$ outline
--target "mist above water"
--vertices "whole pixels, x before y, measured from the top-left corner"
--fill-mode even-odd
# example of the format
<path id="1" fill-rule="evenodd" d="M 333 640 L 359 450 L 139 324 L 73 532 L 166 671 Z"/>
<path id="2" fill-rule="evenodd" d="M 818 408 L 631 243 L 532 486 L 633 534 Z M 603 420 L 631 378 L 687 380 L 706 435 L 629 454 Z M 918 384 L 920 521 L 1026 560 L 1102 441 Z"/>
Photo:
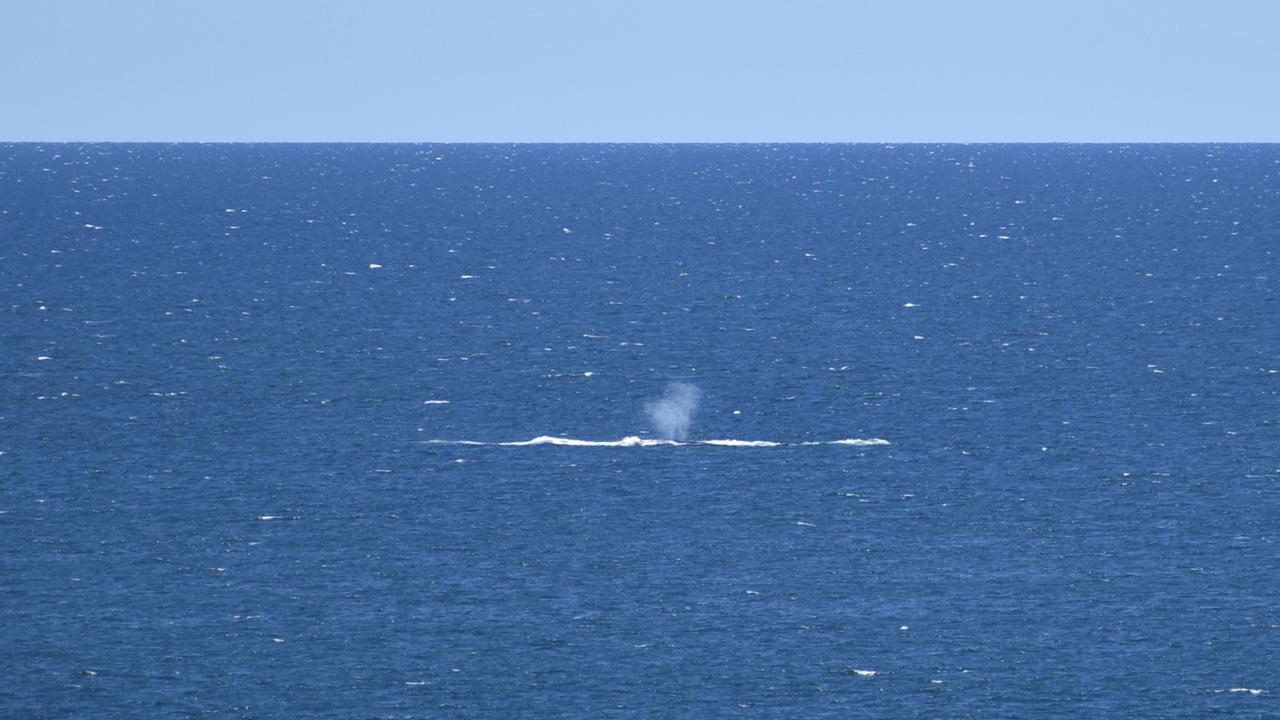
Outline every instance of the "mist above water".
<path id="1" fill-rule="evenodd" d="M 700 389 L 688 383 L 672 382 L 667 387 L 660 398 L 645 403 L 645 410 L 657 434 L 666 439 L 673 440 L 683 440 L 687 438 L 689 429 L 698 406 L 702 393 Z"/>

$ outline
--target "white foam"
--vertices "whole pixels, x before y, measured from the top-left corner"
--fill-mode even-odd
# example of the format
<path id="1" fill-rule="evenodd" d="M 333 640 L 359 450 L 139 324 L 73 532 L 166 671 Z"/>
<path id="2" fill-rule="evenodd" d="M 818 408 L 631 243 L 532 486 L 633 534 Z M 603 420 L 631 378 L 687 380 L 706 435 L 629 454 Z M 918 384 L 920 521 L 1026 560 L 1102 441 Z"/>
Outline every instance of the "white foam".
<path id="1" fill-rule="evenodd" d="M 436 405 L 449 404 L 449 400 L 432 399 L 434 400 L 427 400 L 422 403 L 425 405 Z"/>
<path id="2" fill-rule="evenodd" d="M 581 447 L 631 447 L 640 446 L 645 447 L 661 445 L 679 445 L 684 444 L 670 440 L 642 438 L 638 436 L 628 436 L 616 441 L 600 441 L 548 436 L 539 436 L 529 440 L 496 443 L 505 446 L 524 446 L 549 444 L 554 445 Z"/>
<path id="3" fill-rule="evenodd" d="M 1265 692 L 1264 690 L 1251 688 L 1237 687 L 1239 688 L 1230 688 L 1227 692 L 1236 693 L 1248 693 L 1255 696 L 1259 695 Z"/>
<path id="4" fill-rule="evenodd" d="M 812 446 L 828 444 L 858 446 L 873 446 L 890 445 L 889 441 L 879 438 L 864 439 L 852 438 L 828 441 L 810 441 L 791 443 L 767 440 L 725 439 L 691 440 L 683 441 L 635 436 L 627 436 L 617 440 L 594 440 L 557 436 L 542 435 L 527 440 L 490 442 L 469 440 L 431 439 L 419 441 L 425 444 L 520 447 L 546 445 L 574 447 L 653 447 L 657 446 L 680 447 L 703 445 L 725 447 L 758 448 Z M 427 401 L 427 405 L 448 401 Z"/>
<path id="5" fill-rule="evenodd" d="M 868 670 L 853 668 L 849 669 L 855 674 L 862 677 L 870 677 L 874 676 L 878 674 L 878 672 L 873 670 Z"/>

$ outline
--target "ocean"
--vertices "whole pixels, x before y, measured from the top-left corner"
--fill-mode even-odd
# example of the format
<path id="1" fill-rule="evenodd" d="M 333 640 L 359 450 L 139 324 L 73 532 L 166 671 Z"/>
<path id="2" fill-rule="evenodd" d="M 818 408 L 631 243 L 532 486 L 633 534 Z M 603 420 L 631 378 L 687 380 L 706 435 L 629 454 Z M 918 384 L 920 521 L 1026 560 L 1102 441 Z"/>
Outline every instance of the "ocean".
<path id="1" fill-rule="evenodd" d="M 5 144 L 0 161 L 0 716 L 16 718 L 738 718 L 1280 717 L 1280 145 L 433 145 Z"/>

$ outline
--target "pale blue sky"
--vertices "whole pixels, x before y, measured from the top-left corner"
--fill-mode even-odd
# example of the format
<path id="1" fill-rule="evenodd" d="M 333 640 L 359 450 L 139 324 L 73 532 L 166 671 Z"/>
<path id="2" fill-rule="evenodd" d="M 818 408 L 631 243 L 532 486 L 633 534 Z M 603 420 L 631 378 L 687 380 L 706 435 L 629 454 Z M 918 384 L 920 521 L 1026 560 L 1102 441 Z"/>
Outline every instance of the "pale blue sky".
<path id="1" fill-rule="evenodd" d="M 0 0 L 0 140 L 424 141 L 1280 141 L 1280 1 L 914 0 L 682 0 L 399 1 L 247 0 Z"/>

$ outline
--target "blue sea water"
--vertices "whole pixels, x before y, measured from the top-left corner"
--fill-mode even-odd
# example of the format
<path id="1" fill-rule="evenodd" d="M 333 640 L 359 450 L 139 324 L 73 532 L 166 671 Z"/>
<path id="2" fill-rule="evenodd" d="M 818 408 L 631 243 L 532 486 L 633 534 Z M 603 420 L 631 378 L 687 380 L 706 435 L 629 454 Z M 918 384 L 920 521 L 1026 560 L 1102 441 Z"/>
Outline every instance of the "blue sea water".
<path id="1" fill-rule="evenodd" d="M 1280 145 L 1113 145 L 16 145 L 0 146 L 0 716 L 18 718 L 224 717 L 289 718 L 901 717 L 905 718 L 1280 717 Z M 684 443 L 661 443 L 646 411 L 675 382 L 701 393 Z"/>

